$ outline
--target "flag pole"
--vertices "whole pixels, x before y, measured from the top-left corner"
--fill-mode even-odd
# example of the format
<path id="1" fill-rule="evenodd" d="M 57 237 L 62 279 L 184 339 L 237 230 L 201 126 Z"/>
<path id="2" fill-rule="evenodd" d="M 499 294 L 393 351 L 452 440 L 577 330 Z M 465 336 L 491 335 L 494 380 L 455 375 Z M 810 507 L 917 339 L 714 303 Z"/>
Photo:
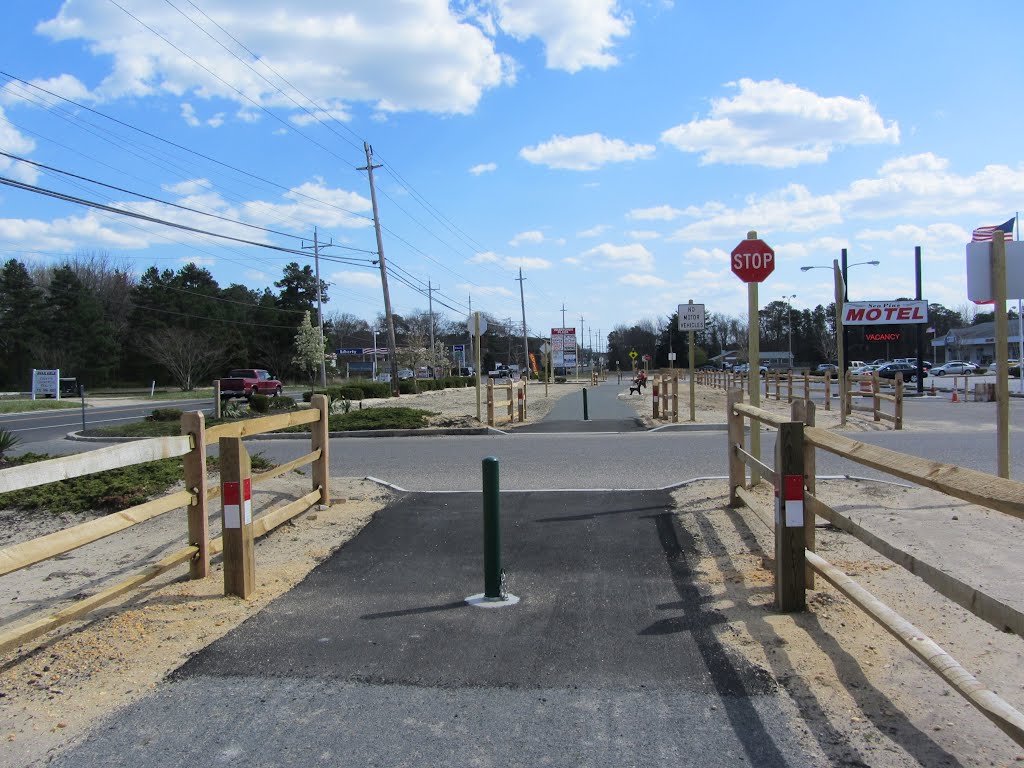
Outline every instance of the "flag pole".
<path id="1" fill-rule="evenodd" d="M 1024 395 L 1024 371 L 1021 370 L 1021 366 L 1024 365 L 1024 318 L 1022 318 L 1022 300 L 1018 297 L 1018 329 L 1019 349 L 1018 366 L 1019 392 Z M 1015 239 L 1020 241 L 1020 226 L 1019 211 L 1015 211 L 1015 216 Z"/>

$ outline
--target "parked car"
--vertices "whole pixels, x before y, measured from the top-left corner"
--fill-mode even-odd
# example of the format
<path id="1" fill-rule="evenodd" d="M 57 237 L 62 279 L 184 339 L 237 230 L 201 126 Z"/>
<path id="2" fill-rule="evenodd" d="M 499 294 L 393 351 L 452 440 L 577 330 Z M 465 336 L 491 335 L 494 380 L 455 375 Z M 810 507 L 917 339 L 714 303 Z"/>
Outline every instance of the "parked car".
<path id="1" fill-rule="evenodd" d="M 398 380 L 410 380 L 414 379 L 415 375 L 414 370 L 406 368 L 398 369 Z"/>
<path id="2" fill-rule="evenodd" d="M 916 383 L 918 379 L 918 370 L 917 365 L 905 362 L 893 362 L 882 366 L 876 370 L 880 378 L 895 379 L 898 373 L 902 373 L 904 381 Z M 928 371 L 923 371 L 923 379 L 929 375 Z"/>
<path id="3" fill-rule="evenodd" d="M 273 396 L 279 396 L 282 392 L 282 383 L 265 370 L 257 369 L 232 369 L 227 377 L 220 379 L 220 398 L 225 400 L 235 397 L 242 397 L 249 398 L 257 394 Z"/>
<path id="4" fill-rule="evenodd" d="M 376 377 L 376 381 L 380 382 L 389 383 L 391 382 L 391 373 L 378 373 Z"/>
<path id="5" fill-rule="evenodd" d="M 974 373 L 978 370 L 978 366 L 972 363 L 963 361 L 950 361 L 939 366 L 934 366 L 929 373 L 936 376 L 949 375 L 970 375 Z"/>
<path id="6" fill-rule="evenodd" d="M 864 375 L 869 374 L 873 371 L 877 370 L 881 366 L 874 364 L 865 364 L 851 369 L 851 372 L 856 375 Z"/>
<path id="7" fill-rule="evenodd" d="M 740 373 L 748 373 L 750 369 L 749 363 L 743 363 L 737 365 L 732 368 L 733 372 Z M 763 376 L 767 373 L 768 369 L 767 365 L 759 365 L 759 373 Z"/>
<path id="8" fill-rule="evenodd" d="M 838 367 L 836 364 L 826 363 L 818 365 L 814 370 L 814 375 L 819 376 L 830 376 L 833 378 L 838 378 Z"/>

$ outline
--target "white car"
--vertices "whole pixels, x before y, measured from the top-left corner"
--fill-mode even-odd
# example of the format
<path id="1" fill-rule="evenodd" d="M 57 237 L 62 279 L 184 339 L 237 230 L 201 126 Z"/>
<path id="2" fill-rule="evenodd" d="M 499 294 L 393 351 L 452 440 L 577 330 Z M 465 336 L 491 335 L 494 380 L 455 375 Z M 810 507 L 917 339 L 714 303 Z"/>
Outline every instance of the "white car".
<path id="1" fill-rule="evenodd" d="M 977 372 L 978 366 L 970 362 L 958 361 L 950 361 L 941 365 L 933 367 L 929 373 L 934 376 L 951 375 L 970 375 Z"/>
<path id="2" fill-rule="evenodd" d="M 851 372 L 856 375 L 864 375 L 869 374 L 873 371 L 877 370 L 881 366 L 873 364 L 865 364 L 851 369 Z"/>

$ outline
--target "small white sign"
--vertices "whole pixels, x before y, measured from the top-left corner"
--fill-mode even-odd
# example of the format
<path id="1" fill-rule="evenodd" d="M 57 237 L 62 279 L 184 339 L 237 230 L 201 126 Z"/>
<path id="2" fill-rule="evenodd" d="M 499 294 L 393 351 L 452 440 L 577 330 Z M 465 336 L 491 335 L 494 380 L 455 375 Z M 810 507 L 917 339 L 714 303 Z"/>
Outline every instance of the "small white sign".
<path id="1" fill-rule="evenodd" d="M 668 352 L 668 357 L 669 361 L 675 361 L 677 358 L 677 353 L 671 352 L 669 354 Z"/>
<path id="2" fill-rule="evenodd" d="M 988 302 L 994 298 L 991 277 L 991 242 L 973 242 L 966 245 L 967 297 L 974 302 Z M 1024 298 L 1024 241 L 1006 241 L 1006 273 L 1007 299 L 1011 300 Z"/>
<path id="3" fill-rule="evenodd" d="M 705 331 L 705 304 L 688 303 L 678 305 L 678 331 Z"/>
<path id="4" fill-rule="evenodd" d="M 479 332 L 481 335 L 485 333 L 487 329 L 487 323 L 484 317 L 478 313 L 475 313 L 468 315 L 466 328 L 469 334 L 474 334 L 475 330 L 474 315 L 480 315 L 479 320 Z"/>
<path id="5" fill-rule="evenodd" d="M 48 396 L 60 399 L 60 392 L 59 385 L 60 373 L 59 369 L 32 369 L 32 400 L 36 399 L 37 395 L 45 397 Z"/>

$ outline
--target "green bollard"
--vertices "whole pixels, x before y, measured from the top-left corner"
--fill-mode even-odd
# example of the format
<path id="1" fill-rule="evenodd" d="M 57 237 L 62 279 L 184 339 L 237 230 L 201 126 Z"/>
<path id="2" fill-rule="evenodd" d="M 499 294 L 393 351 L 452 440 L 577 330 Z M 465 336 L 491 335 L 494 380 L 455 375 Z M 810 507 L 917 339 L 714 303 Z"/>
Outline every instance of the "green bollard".
<path id="1" fill-rule="evenodd" d="M 484 599 L 491 601 L 504 599 L 501 588 L 501 542 L 500 519 L 499 464 L 497 457 L 486 457 L 482 463 L 483 485 L 484 558 L 484 574 L 485 584 Z"/>
<path id="2" fill-rule="evenodd" d="M 585 387 L 582 389 L 583 403 L 583 420 L 589 420 L 588 409 L 588 393 Z"/>

